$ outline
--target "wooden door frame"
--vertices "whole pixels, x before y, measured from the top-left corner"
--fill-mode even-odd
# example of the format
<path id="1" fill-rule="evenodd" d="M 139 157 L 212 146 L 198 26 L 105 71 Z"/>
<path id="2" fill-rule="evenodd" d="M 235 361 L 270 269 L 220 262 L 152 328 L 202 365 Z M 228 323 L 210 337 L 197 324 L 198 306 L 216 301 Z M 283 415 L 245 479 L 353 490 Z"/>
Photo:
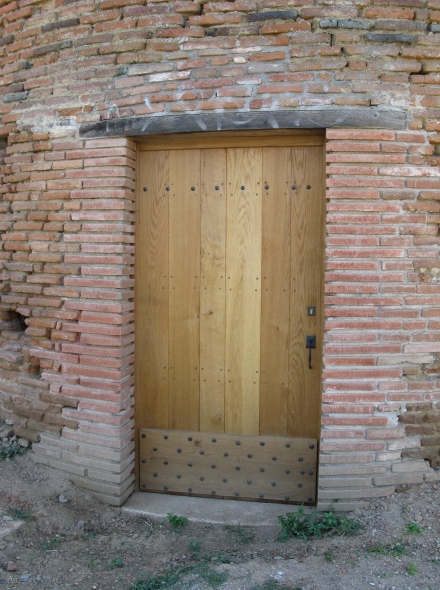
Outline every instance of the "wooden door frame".
<path id="1" fill-rule="evenodd" d="M 138 209 L 141 193 L 139 168 L 140 164 L 140 152 L 146 150 L 153 151 L 169 149 L 187 149 L 233 147 L 269 146 L 280 147 L 284 146 L 299 147 L 322 146 L 325 150 L 325 129 L 288 129 L 263 129 L 236 131 L 226 131 L 194 133 L 175 133 L 137 137 L 136 200 L 135 211 L 136 221 L 138 217 Z M 141 425 L 139 421 L 139 410 L 140 398 L 138 394 L 135 379 L 134 394 L 134 402 L 135 456 L 136 490 L 139 491 L 139 466 L 140 460 L 138 434 Z M 138 297 L 136 278 L 139 272 L 139 258 L 136 254 L 135 247 L 135 335 L 136 333 L 136 305 Z M 322 272 L 321 306 L 324 311 L 324 276 L 325 254 Z M 324 314 L 323 316 L 318 337 L 323 343 L 324 331 Z M 323 367 L 321 364 L 321 386 L 319 392 L 319 405 L 322 414 L 322 371 Z M 318 437 L 318 469 L 319 467 L 319 446 L 320 432 Z M 322 228 L 324 241 L 326 228 L 324 223 Z M 317 468 L 316 484 L 318 488 L 319 472 Z M 135 363 L 135 377 L 137 374 L 137 363 Z M 317 427 L 321 432 L 321 424 Z"/>

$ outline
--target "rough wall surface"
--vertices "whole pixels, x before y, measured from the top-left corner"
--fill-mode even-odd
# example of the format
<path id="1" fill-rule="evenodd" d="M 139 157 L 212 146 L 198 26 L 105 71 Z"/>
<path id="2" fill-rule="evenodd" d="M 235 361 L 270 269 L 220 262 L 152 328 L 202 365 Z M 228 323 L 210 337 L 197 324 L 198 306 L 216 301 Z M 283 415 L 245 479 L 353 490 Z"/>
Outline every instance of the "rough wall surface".
<path id="1" fill-rule="evenodd" d="M 440 401 L 439 381 L 440 325 L 439 249 L 440 191 L 440 0 L 297 0 L 217 1 L 109 0 L 0 0 L 0 194 L 1 266 L 0 415 L 13 421 L 20 435 L 42 442 L 35 447 L 39 458 L 71 473 L 74 480 L 110 502 L 121 503 L 133 490 L 134 214 L 136 145 L 128 138 L 83 139 L 78 132 L 81 124 L 129 117 L 208 112 L 249 112 L 309 109 L 312 119 L 314 109 L 386 107 L 406 112 L 405 130 L 337 128 L 327 129 L 328 186 L 326 308 L 320 484 L 320 503 L 340 499 L 345 507 L 357 505 L 367 498 L 391 493 L 398 485 L 440 478 L 429 462 L 440 444 L 433 432 L 416 431 L 410 417 Z"/>

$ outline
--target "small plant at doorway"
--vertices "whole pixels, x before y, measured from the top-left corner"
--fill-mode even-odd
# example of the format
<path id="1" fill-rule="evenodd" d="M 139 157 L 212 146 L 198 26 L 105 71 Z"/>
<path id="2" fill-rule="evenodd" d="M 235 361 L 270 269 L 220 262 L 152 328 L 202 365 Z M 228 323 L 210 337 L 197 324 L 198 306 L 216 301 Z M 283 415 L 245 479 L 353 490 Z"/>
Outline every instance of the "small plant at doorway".
<path id="1" fill-rule="evenodd" d="M 295 512 L 278 517 L 281 527 L 281 532 L 279 536 L 279 541 L 284 541 L 290 538 L 295 537 L 303 539 L 307 539 L 311 537 L 315 537 L 335 535 L 352 535 L 357 533 L 362 526 L 360 522 L 342 515 L 335 514 L 334 509 L 322 514 L 315 510 L 305 514 L 303 505 Z"/>
<path id="2" fill-rule="evenodd" d="M 408 535 L 411 534 L 420 534 L 423 532 L 423 528 L 418 525 L 417 523 L 413 522 L 409 522 L 406 526 L 406 532 Z"/>
<path id="3" fill-rule="evenodd" d="M 167 519 L 170 524 L 174 529 L 178 529 L 182 528 L 187 524 L 188 520 L 186 517 L 179 516 L 172 513 L 168 513 L 167 515 Z"/>

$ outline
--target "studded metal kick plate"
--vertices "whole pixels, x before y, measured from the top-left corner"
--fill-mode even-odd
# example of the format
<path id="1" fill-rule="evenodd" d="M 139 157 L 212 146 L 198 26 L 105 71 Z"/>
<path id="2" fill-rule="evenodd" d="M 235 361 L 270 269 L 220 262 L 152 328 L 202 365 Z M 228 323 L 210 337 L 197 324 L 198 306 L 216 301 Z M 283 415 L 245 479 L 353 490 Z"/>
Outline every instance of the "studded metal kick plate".
<path id="1" fill-rule="evenodd" d="M 140 448 L 140 491 L 157 492 L 236 499 L 294 503 L 314 503 L 316 491 L 317 439 L 306 439 L 258 436 L 243 436 L 149 429 L 141 429 L 139 434 Z"/>

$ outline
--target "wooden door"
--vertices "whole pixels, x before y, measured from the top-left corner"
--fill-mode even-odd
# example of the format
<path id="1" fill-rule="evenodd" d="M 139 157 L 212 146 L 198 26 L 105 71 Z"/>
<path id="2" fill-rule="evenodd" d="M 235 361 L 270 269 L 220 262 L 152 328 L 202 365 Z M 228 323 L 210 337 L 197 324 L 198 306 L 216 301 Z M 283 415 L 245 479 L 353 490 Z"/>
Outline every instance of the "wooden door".
<path id="1" fill-rule="evenodd" d="M 136 338 L 136 416 L 139 432 L 140 486 L 143 490 L 308 503 L 315 501 L 317 447 L 320 430 L 325 192 L 323 136 L 277 135 L 273 136 L 215 137 L 156 141 L 140 146 L 136 252 L 137 261 Z M 316 348 L 306 349 L 306 336 L 315 336 Z"/>

